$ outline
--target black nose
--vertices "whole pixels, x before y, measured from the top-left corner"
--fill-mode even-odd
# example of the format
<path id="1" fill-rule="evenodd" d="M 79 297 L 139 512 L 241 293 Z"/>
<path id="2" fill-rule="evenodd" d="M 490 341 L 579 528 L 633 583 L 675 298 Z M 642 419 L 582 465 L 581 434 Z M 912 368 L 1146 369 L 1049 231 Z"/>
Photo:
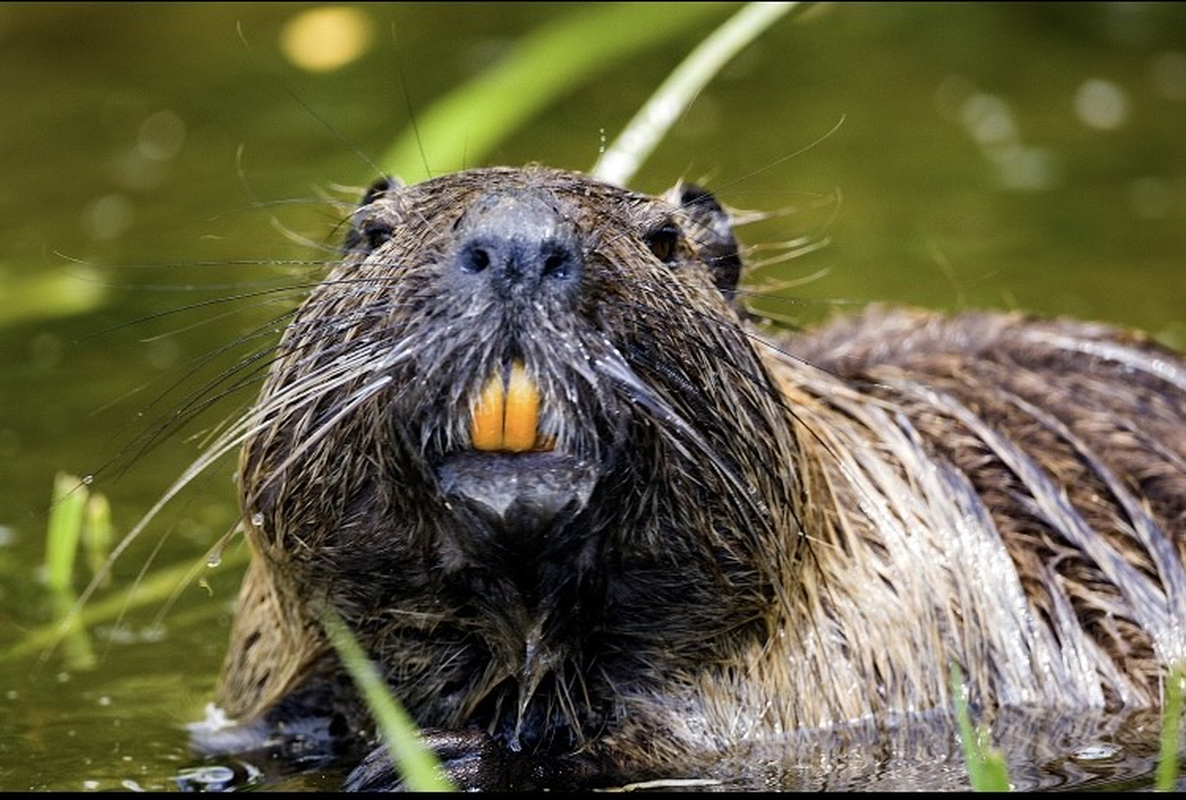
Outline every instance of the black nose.
<path id="1" fill-rule="evenodd" d="M 582 252 L 576 228 L 546 199 L 527 191 L 513 191 L 484 196 L 475 203 L 457 224 L 458 242 L 455 254 L 456 276 L 460 283 L 475 291 L 489 290 L 499 299 L 567 298 L 573 294 L 580 282 L 582 270 Z"/>

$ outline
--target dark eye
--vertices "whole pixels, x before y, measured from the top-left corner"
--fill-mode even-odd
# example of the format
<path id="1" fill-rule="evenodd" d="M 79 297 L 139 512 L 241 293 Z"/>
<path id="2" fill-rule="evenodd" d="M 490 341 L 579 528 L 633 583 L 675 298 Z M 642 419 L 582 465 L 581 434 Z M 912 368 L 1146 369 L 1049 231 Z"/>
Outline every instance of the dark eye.
<path id="1" fill-rule="evenodd" d="M 347 233 L 344 244 L 344 251 L 351 252 L 370 253 L 392 238 L 394 230 L 391 224 L 383 221 L 371 219 L 351 227 Z"/>
<path id="2" fill-rule="evenodd" d="M 374 182 L 366 191 L 350 220 L 350 226 L 345 237 L 344 248 L 345 252 L 355 252 L 370 253 L 391 239 L 394 233 L 394 224 L 389 216 L 397 206 L 383 200 L 387 197 L 394 197 L 404 185 L 395 179 L 384 177 Z M 384 208 L 388 217 L 384 218 Z M 367 208 L 374 205 L 375 209 Z"/>
<path id="3" fill-rule="evenodd" d="M 372 251 L 391 239 L 393 235 L 393 227 L 388 224 L 376 221 L 368 223 L 364 226 L 361 232 L 363 241 L 368 250 Z"/>
<path id="4" fill-rule="evenodd" d="M 680 235 L 680 229 L 673 223 L 668 221 L 647 233 L 644 238 L 651 252 L 661 261 L 666 264 L 673 264 L 677 259 L 677 247 Z"/>

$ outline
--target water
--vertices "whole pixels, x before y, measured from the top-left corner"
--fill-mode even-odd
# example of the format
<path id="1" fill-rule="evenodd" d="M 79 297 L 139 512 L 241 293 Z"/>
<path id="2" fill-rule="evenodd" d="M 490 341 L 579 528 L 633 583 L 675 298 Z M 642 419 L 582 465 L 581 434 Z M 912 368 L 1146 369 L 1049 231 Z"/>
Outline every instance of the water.
<path id="1" fill-rule="evenodd" d="M 371 163 L 419 111 L 499 58 L 534 26 L 567 11 L 563 6 L 361 6 L 370 42 L 346 41 L 344 65 L 325 72 L 295 65 L 284 49 L 304 5 L 0 5 L 0 154 L 0 527 L 0 650 L 10 652 L 52 618 L 54 604 L 38 575 L 52 479 L 58 469 L 93 477 L 90 488 L 111 498 L 117 530 L 129 531 L 200 451 L 203 436 L 250 397 L 250 389 L 221 398 L 197 418 L 148 439 L 196 390 L 273 332 L 265 324 L 297 297 L 263 292 L 317 277 L 309 267 L 339 235 L 339 215 L 323 198 L 348 199 L 375 176 Z M 704 181 L 735 209 L 786 212 L 740 231 L 748 245 L 807 238 L 826 247 L 751 275 L 751 287 L 794 286 L 753 300 L 761 312 L 804 325 L 875 299 L 945 308 L 993 306 L 1102 319 L 1138 327 L 1174 346 L 1186 347 L 1186 10 L 1174 4 L 824 6 L 765 35 L 703 94 L 633 184 L 657 192 L 681 178 Z M 243 554 L 234 544 L 204 571 L 209 550 L 233 522 L 231 464 L 224 460 L 169 506 L 122 557 L 95 602 L 159 569 L 195 570 L 168 597 L 111 617 L 93 629 L 94 668 L 75 668 L 65 647 L 0 661 L 0 789 L 172 789 L 189 766 L 184 725 L 202 717 L 217 677 Z M 489 163 L 540 162 L 585 169 L 711 21 L 669 46 L 614 66 L 566 96 L 499 146 Z M 1000 727 L 1022 786 L 1148 785 L 1150 727 L 1108 720 L 1059 739 L 1025 725 Z M 824 759 L 759 755 L 737 774 L 744 785 L 949 787 L 963 779 L 948 737 L 918 734 L 925 747 L 900 747 L 891 735 Z M 1073 754 L 1102 744 L 1121 751 L 1083 766 Z M 263 326 L 264 331 L 235 352 L 217 351 Z M 313 775 L 295 784 L 307 789 L 336 779 Z M 90 580 L 80 563 L 74 585 Z"/>

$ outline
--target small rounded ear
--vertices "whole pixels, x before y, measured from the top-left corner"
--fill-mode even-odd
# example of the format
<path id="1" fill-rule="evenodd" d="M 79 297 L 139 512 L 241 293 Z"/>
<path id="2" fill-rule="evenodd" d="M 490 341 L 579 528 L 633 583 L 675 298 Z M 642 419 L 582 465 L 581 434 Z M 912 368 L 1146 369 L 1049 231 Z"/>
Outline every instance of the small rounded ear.
<path id="1" fill-rule="evenodd" d="M 687 233 L 699 250 L 702 259 L 710 270 L 714 284 L 731 303 L 741 274 L 741 261 L 729 214 L 708 191 L 694 184 L 680 183 L 669 194 L 695 225 L 695 229 Z"/>
<path id="2" fill-rule="evenodd" d="M 351 217 L 351 223 L 343 244 L 344 252 L 371 252 L 390 238 L 392 234 L 391 223 L 378 218 L 376 215 L 366 213 L 366 208 L 392 190 L 402 188 L 404 184 L 396 178 L 384 176 L 373 182 L 363 195 L 356 211 Z"/>
<path id="3" fill-rule="evenodd" d="M 374 181 L 364 193 L 359 203 L 359 206 L 364 206 L 369 204 L 380 196 L 392 189 L 403 188 L 404 184 L 399 179 L 388 176 L 382 176 Z"/>

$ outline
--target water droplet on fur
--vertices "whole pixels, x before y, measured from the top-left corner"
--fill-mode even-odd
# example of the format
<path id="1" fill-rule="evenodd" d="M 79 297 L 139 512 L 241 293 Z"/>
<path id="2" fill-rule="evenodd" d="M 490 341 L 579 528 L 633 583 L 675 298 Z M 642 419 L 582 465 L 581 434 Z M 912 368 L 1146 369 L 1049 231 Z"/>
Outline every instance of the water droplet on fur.
<path id="1" fill-rule="evenodd" d="M 1119 745 L 1100 743 L 1078 748 L 1071 754 L 1071 758 L 1079 762 L 1090 762 L 1097 763 L 1103 761 L 1116 761 L 1123 755 L 1123 750 Z"/>

